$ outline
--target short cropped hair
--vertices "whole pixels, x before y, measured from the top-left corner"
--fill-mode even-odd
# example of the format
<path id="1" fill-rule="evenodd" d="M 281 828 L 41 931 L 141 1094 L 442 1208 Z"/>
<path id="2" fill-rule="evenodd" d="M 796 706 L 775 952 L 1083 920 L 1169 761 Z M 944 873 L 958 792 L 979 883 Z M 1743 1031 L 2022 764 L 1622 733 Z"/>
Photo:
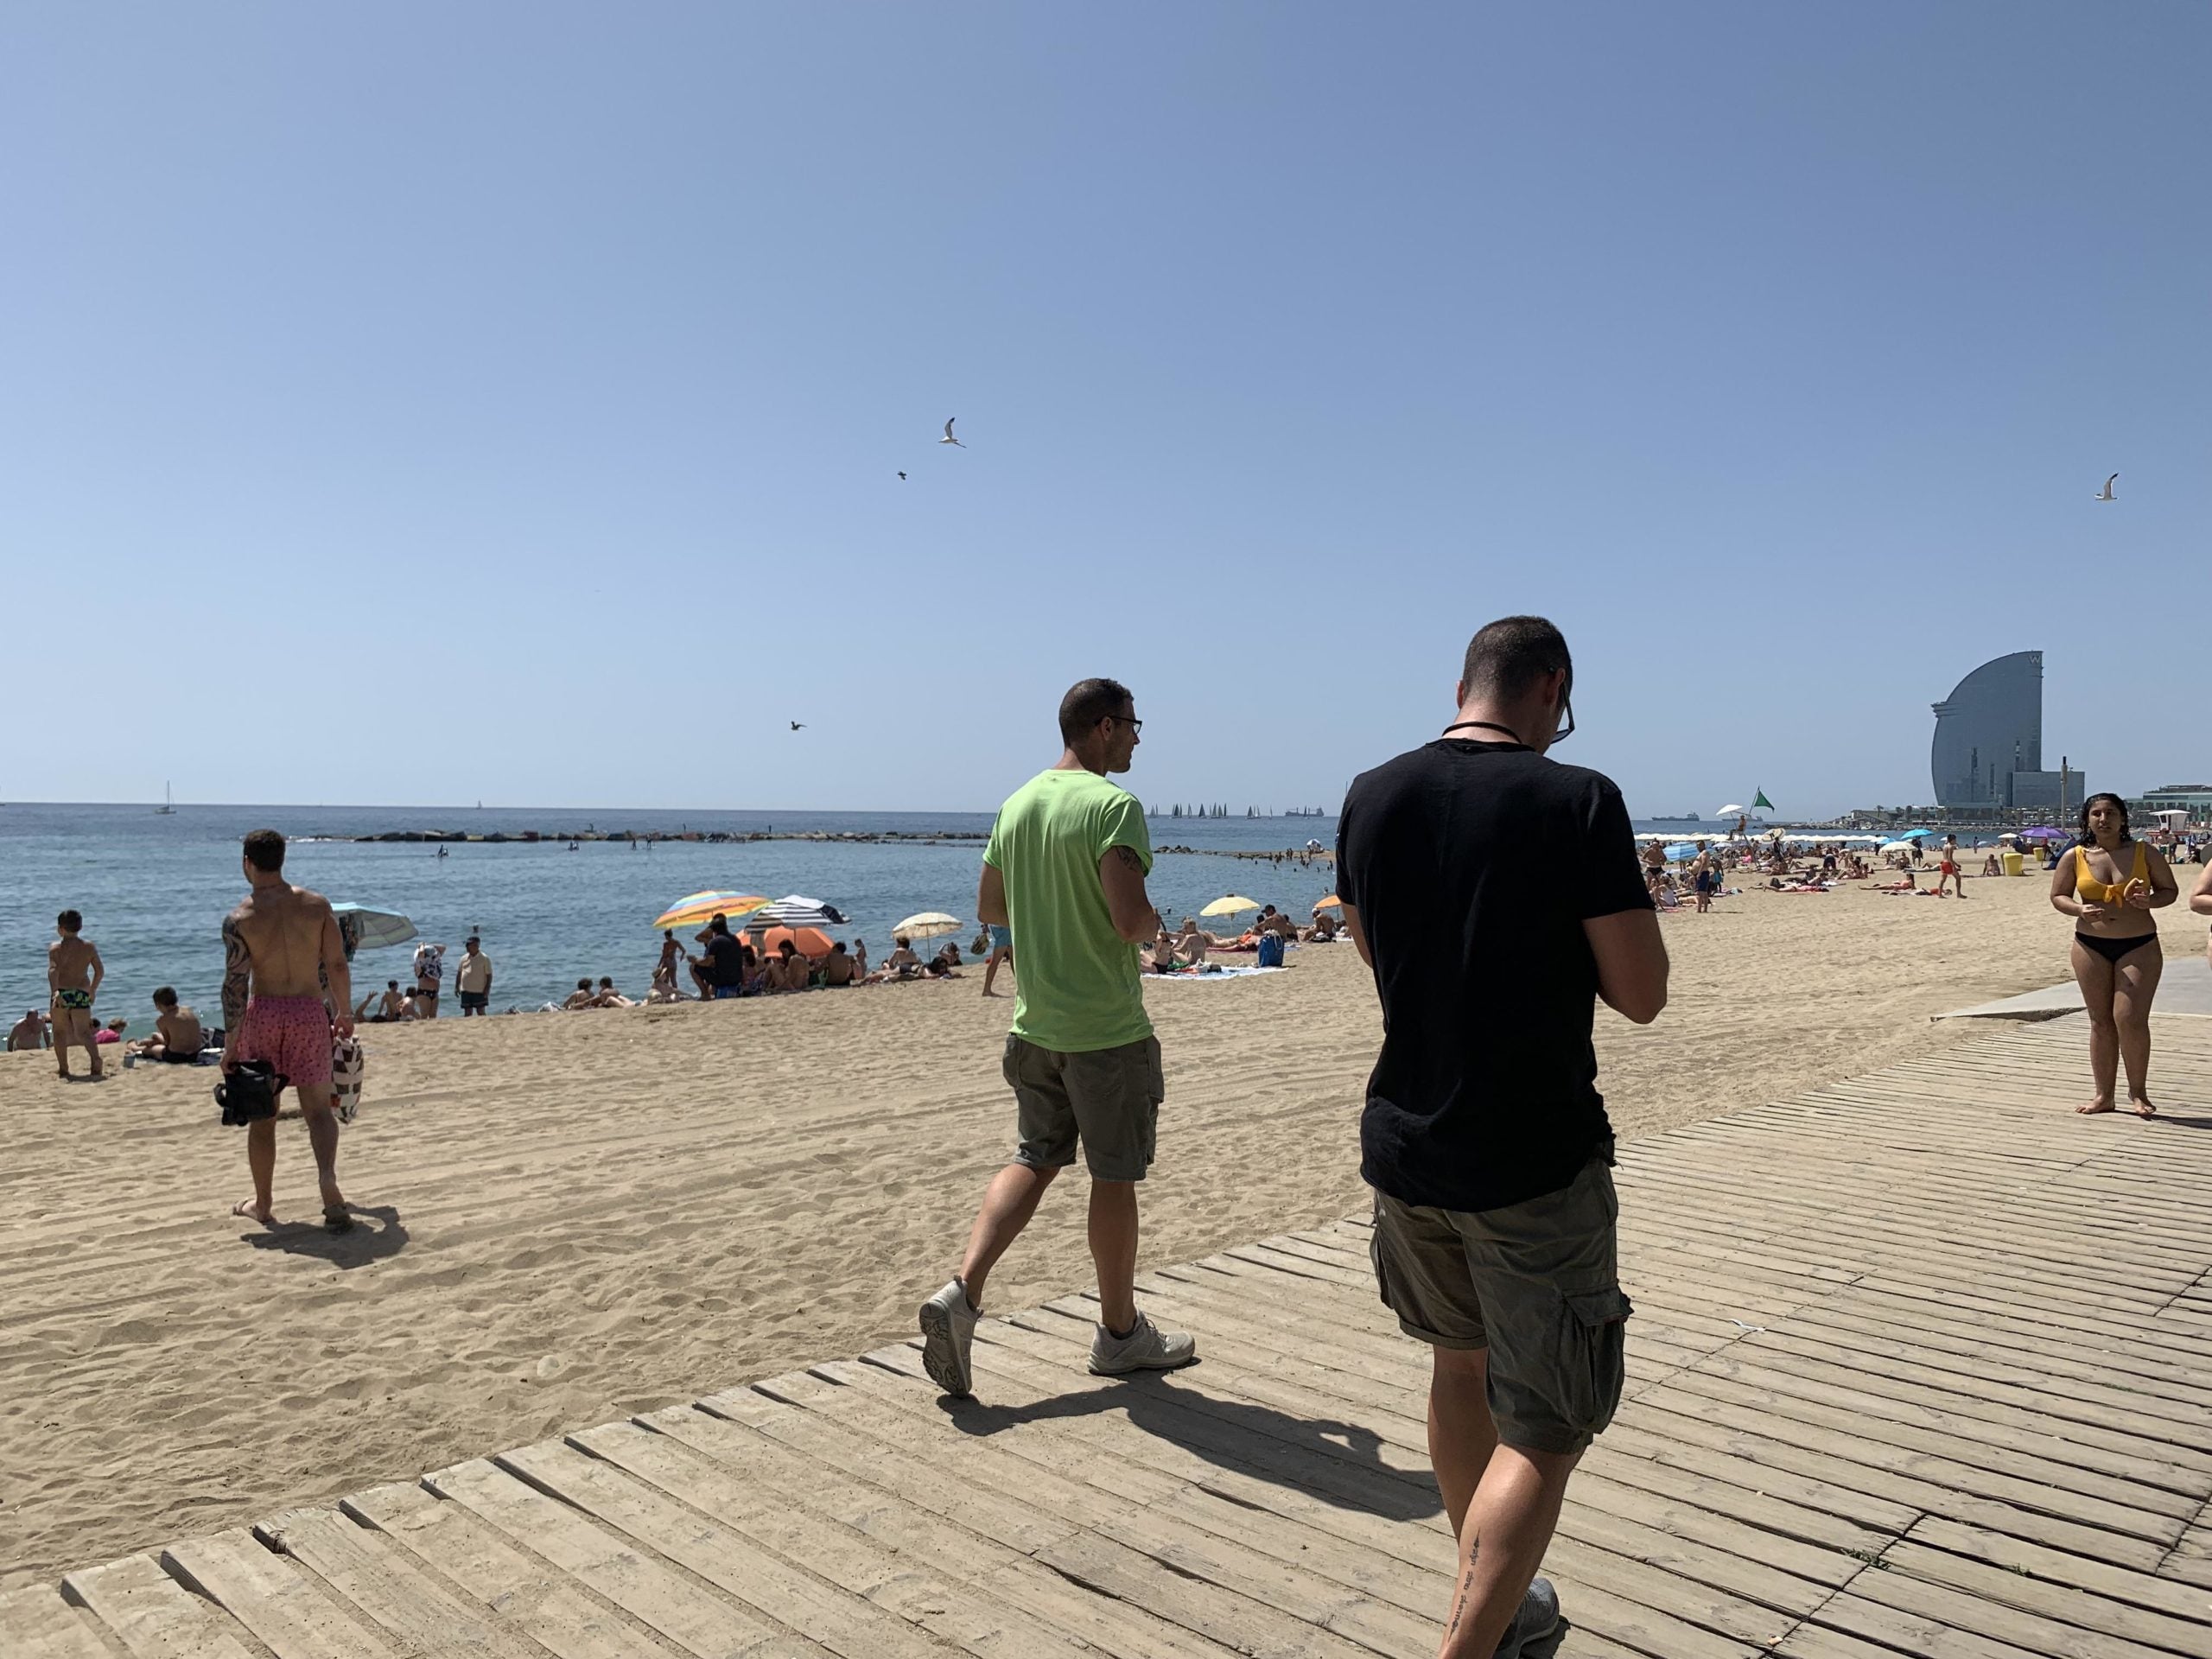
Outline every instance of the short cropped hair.
<path id="1" fill-rule="evenodd" d="M 282 834 L 270 828 L 251 831 L 242 839 L 245 857 L 257 869 L 269 873 L 282 871 L 287 843 Z"/>
<path id="2" fill-rule="evenodd" d="M 1573 666 L 1565 638 L 1553 623 L 1539 616 L 1520 615 L 1499 619 L 1483 626 L 1471 640 L 1465 657 L 1461 681 L 1468 695 L 1479 692 L 1509 700 L 1525 693 L 1541 677 L 1564 670 L 1571 690 Z"/>
<path id="3" fill-rule="evenodd" d="M 79 912 L 73 908 L 60 912 L 57 918 L 57 925 L 61 931 L 73 934 L 80 931 L 83 921 Z"/>
<path id="4" fill-rule="evenodd" d="M 166 1008 L 175 1006 L 177 1001 L 177 994 L 172 987 L 164 986 L 156 989 L 152 994 L 151 999 L 156 1007 Z"/>
<path id="5" fill-rule="evenodd" d="M 577 990 L 582 991 L 591 991 L 592 984 L 588 977 L 580 978 L 577 983 Z"/>
<path id="6" fill-rule="evenodd" d="M 1134 702 L 1127 687 L 1110 678 L 1099 677 L 1079 681 L 1065 693 L 1058 710 L 1059 728 L 1064 742 L 1072 745 L 1104 718 L 1119 715 L 1122 709 Z"/>

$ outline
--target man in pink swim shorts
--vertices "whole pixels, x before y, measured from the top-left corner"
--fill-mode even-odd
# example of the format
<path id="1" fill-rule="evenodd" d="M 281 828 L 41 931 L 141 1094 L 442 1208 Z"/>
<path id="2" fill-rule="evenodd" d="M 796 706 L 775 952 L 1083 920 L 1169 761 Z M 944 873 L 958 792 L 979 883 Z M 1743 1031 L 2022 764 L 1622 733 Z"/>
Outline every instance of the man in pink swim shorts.
<path id="1" fill-rule="evenodd" d="M 318 893 L 291 885 L 282 876 L 285 839 L 274 830 L 258 830 L 244 837 L 243 868 L 252 892 L 222 923 L 226 960 L 222 995 L 225 1019 L 224 1070 L 229 1073 L 243 1059 L 265 1062 L 297 1093 L 316 1163 L 325 1225 L 334 1233 L 348 1231 L 353 1224 L 334 1173 L 340 1128 L 331 1090 L 333 1035 L 352 1035 L 350 978 L 339 925 L 328 902 Z M 272 1116 L 247 1124 L 248 1157 L 255 1194 L 234 1206 L 233 1214 L 271 1224 L 276 1121 Z"/>

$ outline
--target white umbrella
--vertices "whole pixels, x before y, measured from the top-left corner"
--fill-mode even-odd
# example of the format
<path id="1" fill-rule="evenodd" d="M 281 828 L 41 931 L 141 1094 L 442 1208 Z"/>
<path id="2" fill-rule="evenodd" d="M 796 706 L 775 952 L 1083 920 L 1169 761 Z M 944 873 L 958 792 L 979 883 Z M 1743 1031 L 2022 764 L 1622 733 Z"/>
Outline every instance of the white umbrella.
<path id="1" fill-rule="evenodd" d="M 899 921 L 891 929 L 894 938 L 928 938 L 960 931 L 964 925 L 959 919 L 945 912 L 921 912 Z"/>
<path id="2" fill-rule="evenodd" d="M 1740 804 L 1724 804 L 1717 809 L 1714 816 L 1725 817 L 1743 814 L 1745 810 Z"/>
<path id="3" fill-rule="evenodd" d="M 751 912 L 743 924 L 748 930 L 776 926 L 810 927 L 824 930 L 846 925 L 848 919 L 834 907 L 806 895 L 788 895 Z"/>
<path id="4" fill-rule="evenodd" d="M 1901 840 L 1886 842 L 1878 848 L 1878 854 L 1885 855 L 1900 852 L 1910 853 L 1917 850 L 1916 842 Z"/>

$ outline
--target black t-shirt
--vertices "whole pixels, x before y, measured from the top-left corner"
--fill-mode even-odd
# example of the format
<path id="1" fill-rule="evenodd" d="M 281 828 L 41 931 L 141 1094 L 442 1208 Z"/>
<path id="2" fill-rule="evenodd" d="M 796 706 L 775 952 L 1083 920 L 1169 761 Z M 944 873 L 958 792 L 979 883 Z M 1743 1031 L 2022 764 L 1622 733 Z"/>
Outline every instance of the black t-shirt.
<path id="1" fill-rule="evenodd" d="M 1601 773 L 1553 762 L 1517 744 L 1440 739 L 1357 778 L 1342 808 L 1338 845 L 1338 893 L 1356 910 L 1373 956 L 1386 1030 L 1362 1118 L 1363 1179 L 1407 1204 L 1474 1212 L 1522 1202 L 1567 1185 L 1610 1136 L 1591 1043 L 1598 971 L 1581 924 L 1587 918 L 1650 906 L 1621 794 Z"/>
<path id="2" fill-rule="evenodd" d="M 742 948 L 740 941 L 728 934 L 716 934 L 709 938 L 705 948 L 708 961 L 707 979 L 716 988 L 726 988 L 741 984 L 743 980 Z"/>

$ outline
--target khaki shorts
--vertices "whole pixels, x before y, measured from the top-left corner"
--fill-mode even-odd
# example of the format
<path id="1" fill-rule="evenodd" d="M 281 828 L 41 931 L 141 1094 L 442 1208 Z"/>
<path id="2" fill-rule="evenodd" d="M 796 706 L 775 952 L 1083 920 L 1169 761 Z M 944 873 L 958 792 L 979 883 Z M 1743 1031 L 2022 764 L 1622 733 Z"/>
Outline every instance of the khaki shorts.
<path id="1" fill-rule="evenodd" d="M 1567 1186 L 1523 1203 L 1475 1213 L 1412 1206 L 1377 1192 L 1371 1255 L 1382 1297 L 1408 1335 L 1440 1349 L 1490 1350 L 1485 1392 L 1502 1441 L 1518 1449 L 1560 1453 L 1582 1451 L 1611 1421 L 1624 1383 L 1624 1322 L 1632 1310 L 1618 1281 L 1615 1237 L 1618 1205 L 1607 1158 L 1593 1159 Z"/>
<path id="2" fill-rule="evenodd" d="M 1057 1169 L 1072 1164 L 1079 1140 L 1088 1170 L 1095 1180 L 1142 1181 L 1154 1154 L 1157 1109 L 1164 1096 L 1160 1048 L 1155 1037 L 1104 1050 L 1071 1053 L 1049 1050 L 1009 1034 L 1001 1071 L 1017 1096 L 1019 1143 L 1014 1161 L 1036 1169 Z"/>

